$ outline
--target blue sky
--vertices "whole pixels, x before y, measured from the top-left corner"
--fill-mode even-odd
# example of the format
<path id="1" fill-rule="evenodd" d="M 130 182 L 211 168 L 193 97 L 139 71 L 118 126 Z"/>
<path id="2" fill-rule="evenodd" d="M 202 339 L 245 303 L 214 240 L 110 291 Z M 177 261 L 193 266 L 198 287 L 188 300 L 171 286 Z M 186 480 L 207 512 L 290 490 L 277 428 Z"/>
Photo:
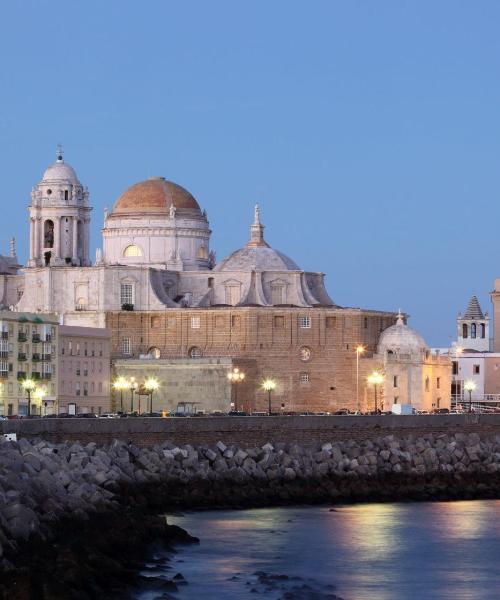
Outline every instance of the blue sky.
<path id="1" fill-rule="evenodd" d="M 8 239 L 15 234 L 23 262 L 28 248 L 27 208 L 30 191 L 54 156 L 57 143 L 62 142 L 66 159 L 90 189 L 93 207 L 93 248 L 99 245 L 103 213 L 130 184 L 159 174 L 188 188 L 207 212 L 213 229 L 212 244 L 219 259 L 246 242 L 254 203 L 260 202 L 268 241 L 306 269 L 326 272 L 329 294 L 341 305 L 410 312 L 412 325 L 433 345 L 445 345 L 453 338 L 456 312 L 464 309 L 471 294 L 476 293 L 487 310 L 494 277 L 500 277 L 499 245 L 500 149 L 500 6 L 499 2 L 423 1 L 252 1 L 65 1 L 3 2 L 0 8 L 0 162 L 2 174 L 0 252 L 8 253 Z"/>

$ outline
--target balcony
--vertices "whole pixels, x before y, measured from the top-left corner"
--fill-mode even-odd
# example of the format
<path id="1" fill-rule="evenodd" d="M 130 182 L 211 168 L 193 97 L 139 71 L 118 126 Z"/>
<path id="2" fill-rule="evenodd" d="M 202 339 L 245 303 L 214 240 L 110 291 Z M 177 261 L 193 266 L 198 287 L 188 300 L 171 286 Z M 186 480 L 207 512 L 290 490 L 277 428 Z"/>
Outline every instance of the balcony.
<path id="1" fill-rule="evenodd" d="M 8 371 L 0 371 L 0 379 L 7 379 L 8 377 Z"/>
<path id="2" fill-rule="evenodd" d="M 25 361 L 27 360 L 27 356 L 26 353 L 20 353 L 22 352 L 18 353 L 18 361 Z"/>
<path id="3" fill-rule="evenodd" d="M 1 339 L 6 340 L 7 340 L 9 336 L 8 331 L 1 331 Z"/>
<path id="4" fill-rule="evenodd" d="M 27 334 L 23 332 L 19 332 L 18 335 L 18 341 L 21 342 L 26 342 L 27 340 Z"/>
<path id="5" fill-rule="evenodd" d="M 32 337 L 32 342 L 35 343 L 39 343 L 41 342 L 41 338 L 40 334 L 33 334 Z"/>
<path id="6" fill-rule="evenodd" d="M 52 340 L 52 335 L 50 334 L 46 334 L 44 341 L 47 342 L 51 342 Z"/>
<path id="7" fill-rule="evenodd" d="M 17 379 L 19 380 L 26 379 L 27 373 L 23 371 L 18 371 L 17 374 Z"/>
<path id="8" fill-rule="evenodd" d="M 32 379 L 35 380 L 40 380 L 41 378 L 41 373 L 39 372 L 32 372 Z"/>
<path id="9" fill-rule="evenodd" d="M 9 355 L 8 351 L 2 350 L 4 351 L 0 351 L 0 358 L 4 358 L 4 359 L 9 357 Z"/>
<path id="10" fill-rule="evenodd" d="M 49 352 L 49 354 L 42 354 L 41 356 L 41 360 L 44 361 L 51 361 L 52 356 Z"/>
<path id="11" fill-rule="evenodd" d="M 33 362 L 39 362 L 41 359 L 40 354 L 38 353 L 33 353 L 32 358 Z"/>
<path id="12" fill-rule="evenodd" d="M 42 375 L 42 379 L 46 380 L 50 380 L 52 376 L 52 373 L 43 373 Z"/>

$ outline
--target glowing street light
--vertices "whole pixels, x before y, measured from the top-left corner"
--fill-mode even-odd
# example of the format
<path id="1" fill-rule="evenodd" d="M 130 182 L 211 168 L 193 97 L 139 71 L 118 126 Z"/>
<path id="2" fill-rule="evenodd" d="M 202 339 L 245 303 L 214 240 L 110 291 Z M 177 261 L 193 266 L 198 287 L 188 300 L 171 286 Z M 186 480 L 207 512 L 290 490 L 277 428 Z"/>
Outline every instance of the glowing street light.
<path id="1" fill-rule="evenodd" d="M 154 391 L 158 390 L 159 386 L 159 384 L 158 380 L 154 377 L 150 377 L 146 379 L 146 380 L 143 387 L 149 393 L 150 399 L 150 417 L 152 414 L 152 400 Z"/>
<path id="2" fill-rule="evenodd" d="M 364 353 L 367 349 L 362 345 L 358 345 L 356 348 L 356 392 L 357 408 L 359 412 L 360 410 L 359 393 L 359 359 L 360 355 Z"/>
<path id="3" fill-rule="evenodd" d="M 368 377 L 367 379 L 368 383 L 373 385 L 374 386 L 375 398 L 375 412 L 378 412 L 377 397 L 378 385 L 382 384 L 384 380 L 384 378 L 383 374 L 378 371 L 373 371 Z"/>
<path id="4" fill-rule="evenodd" d="M 233 371 L 228 372 L 227 377 L 231 384 L 239 384 L 242 383 L 245 378 L 245 373 L 241 371 L 236 367 L 231 370 Z M 231 391 L 234 387 L 234 410 L 236 411 L 238 410 L 237 403 L 237 385 L 231 385 Z"/>
<path id="5" fill-rule="evenodd" d="M 43 403 L 43 399 L 47 394 L 47 392 L 45 388 L 41 387 L 40 388 L 36 388 L 34 392 L 34 397 L 39 401 L 40 405 L 40 414 L 41 416 L 42 412 L 41 408 Z M 46 415 L 46 411 L 45 409 L 45 413 Z"/>
<path id="6" fill-rule="evenodd" d="M 22 387 L 26 390 L 27 394 L 28 404 L 27 416 L 31 416 L 31 392 L 35 390 L 36 386 L 36 384 L 34 380 L 30 379 L 24 379 L 21 383 Z"/>
<path id="7" fill-rule="evenodd" d="M 128 389 L 128 383 L 125 378 L 124 376 L 119 376 L 113 383 L 113 388 L 116 390 L 120 392 L 120 411 L 123 412 L 123 390 Z"/>
<path id="8" fill-rule="evenodd" d="M 263 389 L 268 392 L 268 411 L 269 417 L 272 413 L 271 406 L 271 394 L 273 390 L 274 390 L 276 386 L 276 382 L 272 379 L 271 378 L 267 378 L 267 379 L 263 381 L 262 386 Z"/>
<path id="9" fill-rule="evenodd" d="M 471 380 L 467 380 L 464 384 L 464 390 L 468 392 L 469 392 L 469 413 L 473 412 L 472 411 L 472 401 L 471 399 L 472 393 L 476 388 L 476 384 L 475 382 Z"/>

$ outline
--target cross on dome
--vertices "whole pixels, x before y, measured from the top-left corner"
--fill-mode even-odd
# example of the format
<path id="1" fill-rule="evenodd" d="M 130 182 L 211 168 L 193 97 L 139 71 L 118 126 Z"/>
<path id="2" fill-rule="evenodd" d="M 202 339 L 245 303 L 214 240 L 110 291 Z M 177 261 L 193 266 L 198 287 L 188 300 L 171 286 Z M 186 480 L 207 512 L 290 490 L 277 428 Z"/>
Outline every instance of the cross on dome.
<path id="1" fill-rule="evenodd" d="M 264 228 L 260 221 L 260 209 L 259 204 L 256 204 L 254 208 L 254 220 L 250 228 L 250 240 L 247 244 L 247 247 L 269 247 L 269 245 L 265 242 L 263 234 Z"/>
<path id="2" fill-rule="evenodd" d="M 62 162 L 63 160 L 63 154 L 62 145 L 59 143 L 57 146 L 56 155 L 56 159 L 58 162 Z"/>

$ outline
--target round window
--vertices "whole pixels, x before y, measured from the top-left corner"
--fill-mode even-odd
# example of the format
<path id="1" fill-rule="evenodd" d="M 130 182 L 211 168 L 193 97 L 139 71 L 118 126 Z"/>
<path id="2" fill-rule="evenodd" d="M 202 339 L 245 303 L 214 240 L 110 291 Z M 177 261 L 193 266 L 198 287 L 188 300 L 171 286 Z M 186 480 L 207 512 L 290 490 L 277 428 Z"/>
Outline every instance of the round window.
<path id="1" fill-rule="evenodd" d="M 301 359 L 304 363 L 310 360 L 312 355 L 312 350 L 308 347 L 304 346 L 300 348 L 299 353 L 300 361 Z"/>
<path id="2" fill-rule="evenodd" d="M 47 190 L 47 195 L 51 195 L 52 194 L 52 190 L 50 189 Z"/>

